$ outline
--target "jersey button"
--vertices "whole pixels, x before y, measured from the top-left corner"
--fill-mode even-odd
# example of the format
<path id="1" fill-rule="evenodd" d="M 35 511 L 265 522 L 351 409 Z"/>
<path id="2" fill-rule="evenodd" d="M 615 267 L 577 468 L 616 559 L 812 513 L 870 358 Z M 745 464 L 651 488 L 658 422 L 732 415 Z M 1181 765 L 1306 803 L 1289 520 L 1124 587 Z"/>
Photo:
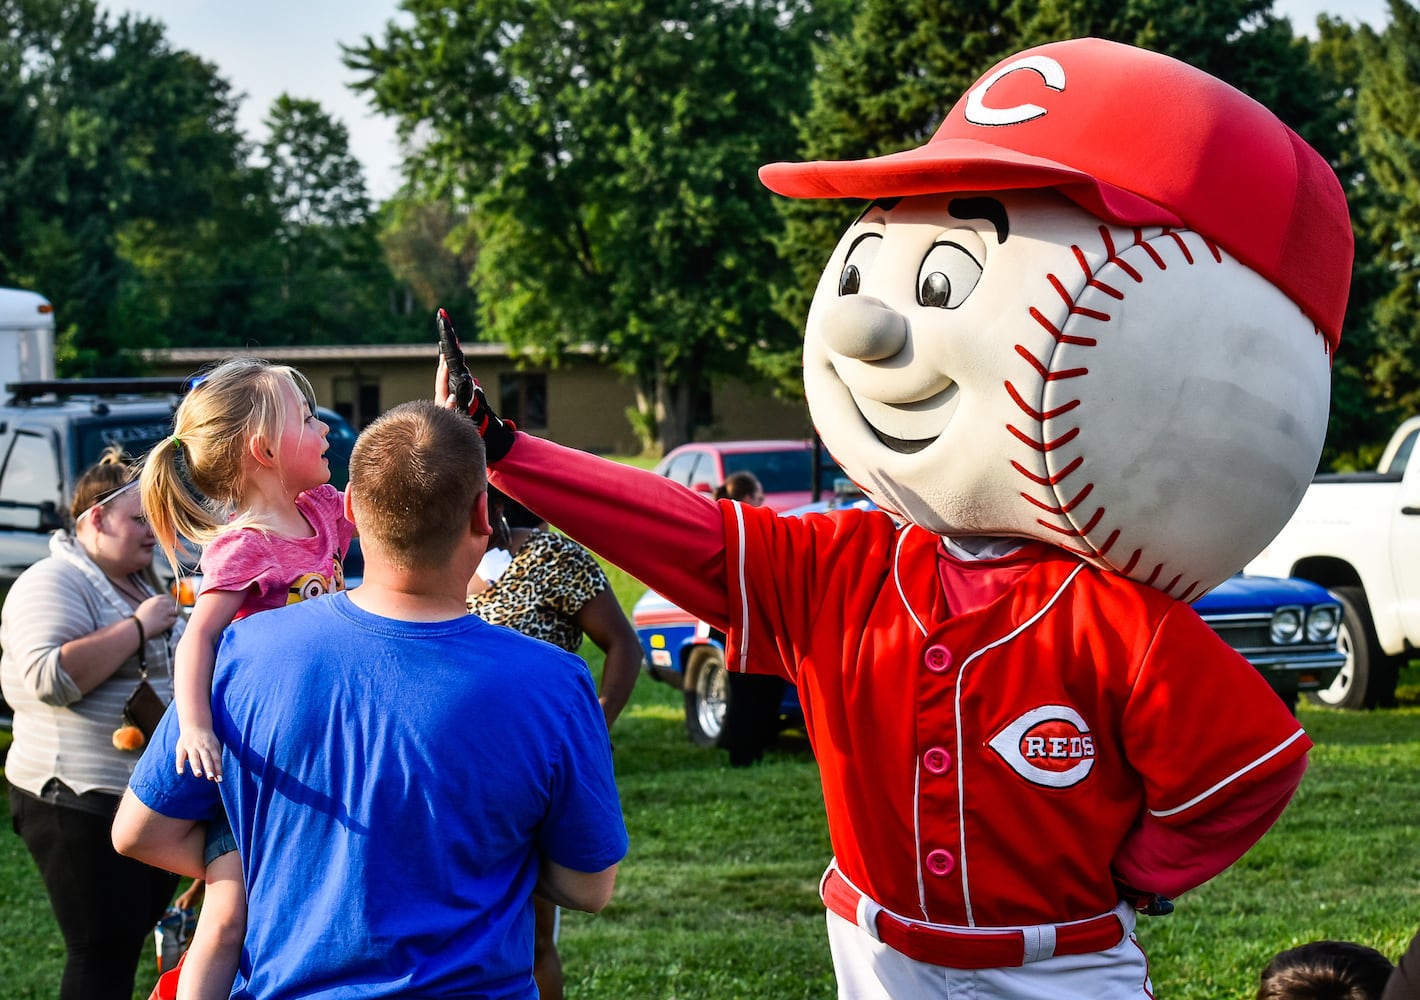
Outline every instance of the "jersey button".
<path id="1" fill-rule="evenodd" d="M 925 664 L 930 671 L 940 673 L 949 669 L 952 663 L 952 654 L 947 647 L 940 645 L 934 645 L 927 648 L 924 659 Z"/>
<path id="2" fill-rule="evenodd" d="M 934 775 L 940 775 L 945 773 L 949 770 L 952 760 L 950 753 L 942 747 L 933 747 L 926 751 L 923 757 L 923 764 L 927 771 Z"/>
<path id="3" fill-rule="evenodd" d="M 951 873 L 955 866 L 955 859 L 947 850 L 937 849 L 930 852 L 926 857 L 926 867 L 929 873 L 937 877 L 945 876 Z"/>

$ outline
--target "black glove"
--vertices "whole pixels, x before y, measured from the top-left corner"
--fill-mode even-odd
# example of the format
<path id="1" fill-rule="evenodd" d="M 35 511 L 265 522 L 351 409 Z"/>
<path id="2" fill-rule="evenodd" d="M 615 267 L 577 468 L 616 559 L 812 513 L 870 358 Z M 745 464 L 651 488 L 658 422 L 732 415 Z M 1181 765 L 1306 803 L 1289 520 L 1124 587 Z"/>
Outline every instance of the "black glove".
<path id="1" fill-rule="evenodd" d="M 436 321 L 439 333 L 440 349 L 448 368 L 448 390 L 460 409 L 473 419 L 484 442 L 487 462 L 492 464 L 504 457 L 512 446 L 516 427 L 512 420 L 503 420 L 491 409 L 483 389 L 469 371 L 451 321 L 446 311 L 441 307 L 437 312 Z"/>
<path id="2" fill-rule="evenodd" d="M 1139 913 L 1146 916 L 1165 916 L 1174 912 L 1175 907 L 1173 901 L 1167 897 L 1135 888 L 1115 878 L 1115 885 L 1121 899 L 1131 905 Z"/>

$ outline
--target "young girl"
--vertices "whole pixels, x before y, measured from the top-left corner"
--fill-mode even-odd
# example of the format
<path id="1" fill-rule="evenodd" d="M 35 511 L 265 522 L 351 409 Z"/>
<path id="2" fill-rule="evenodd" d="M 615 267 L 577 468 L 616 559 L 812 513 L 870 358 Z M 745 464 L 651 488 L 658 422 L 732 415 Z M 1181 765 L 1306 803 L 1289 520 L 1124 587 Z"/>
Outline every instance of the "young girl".
<path id="1" fill-rule="evenodd" d="M 175 551 L 180 537 L 205 546 L 202 557 L 203 586 L 175 656 L 174 687 L 180 730 L 175 767 L 221 782 L 222 747 L 214 732 L 211 693 L 217 643 L 225 627 L 237 618 L 344 588 L 342 561 L 354 532 L 343 514 L 343 495 L 328 483 L 327 426 L 315 416 L 314 396 L 308 381 L 294 369 L 253 359 L 234 359 L 197 378 L 175 413 L 173 436 L 150 451 L 141 478 L 142 501 L 154 534 L 178 574 L 182 573 Z M 240 859 L 229 822 L 210 823 L 205 854 L 207 885 L 204 909 L 179 981 L 180 1000 L 228 997 L 235 977 L 245 928 L 246 903 Z"/>

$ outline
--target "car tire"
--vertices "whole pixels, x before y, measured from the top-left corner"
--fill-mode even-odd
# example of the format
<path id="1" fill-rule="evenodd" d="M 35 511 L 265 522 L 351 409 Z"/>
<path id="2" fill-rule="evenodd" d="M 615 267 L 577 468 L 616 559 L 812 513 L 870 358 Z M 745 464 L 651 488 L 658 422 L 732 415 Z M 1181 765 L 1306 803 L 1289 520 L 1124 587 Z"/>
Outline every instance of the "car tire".
<path id="1" fill-rule="evenodd" d="M 1333 708 L 1357 710 L 1393 703 L 1397 674 L 1395 661 L 1385 655 L 1379 644 L 1363 588 L 1349 586 L 1331 588 L 1342 607 L 1343 612 L 1339 637 L 1340 650 L 1346 654 L 1346 662 L 1331 685 L 1324 689 L 1306 694 L 1311 703 Z"/>
<path id="2" fill-rule="evenodd" d="M 690 740 L 698 746 L 709 747 L 719 746 L 731 700 L 728 673 L 725 667 L 723 651 L 716 646 L 706 646 L 693 652 L 687 667 L 687 682 L 684 689 L 685 721 Z"/>

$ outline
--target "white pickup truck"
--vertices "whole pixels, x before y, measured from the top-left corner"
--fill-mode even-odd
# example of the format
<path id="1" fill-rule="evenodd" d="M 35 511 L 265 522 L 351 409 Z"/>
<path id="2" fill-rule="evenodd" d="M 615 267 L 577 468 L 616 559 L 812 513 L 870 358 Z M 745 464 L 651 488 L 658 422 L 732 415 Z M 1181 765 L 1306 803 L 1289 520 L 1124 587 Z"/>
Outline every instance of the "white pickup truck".
<path id="1" fill-rule="evenodd" d="M 1308 579 L 1329 588 L 1344 606 L 1340 642 L 1348 661 L 1331 686 L 1310 696 L 1321 703 L 1349 709 L 1394 705 L 1397 671 L 1420 646 L 1420 460 L 1410 462 L 1420 432 L 1420 416 L 1402 422 L 1385 449 L 1375 472 L 1317 475 L 1283 531 L 1247 566 L 1247 572 Z"/>

